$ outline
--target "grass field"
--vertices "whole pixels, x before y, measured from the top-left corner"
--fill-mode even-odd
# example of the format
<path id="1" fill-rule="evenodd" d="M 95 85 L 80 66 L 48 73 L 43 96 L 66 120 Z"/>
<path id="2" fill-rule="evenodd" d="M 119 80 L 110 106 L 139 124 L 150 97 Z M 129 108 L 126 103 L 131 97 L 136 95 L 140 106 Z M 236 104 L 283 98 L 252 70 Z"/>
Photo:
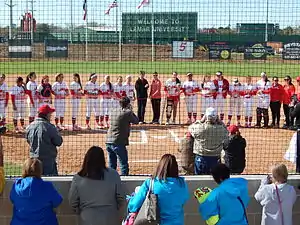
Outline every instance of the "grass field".
<path id="1" fill-rule="evenodd" d="M 225 75 L 238 76 L 245 76 L 249 75 L 254 76 L 258 76 L 263 71 L 267 72 L 270 76 L 277 76 L 282 77 L 286 75 L 290 75 L 294 77 L 298 76 L 300 72 L 300 64 L 276 62 L 244 62 L 246 61 L 236 62 L 223 61 L 213 62 L 184 62 L 186 61 L 145 62 L 141 61 L 137 62 L 130 61 L 124 62 L 89 62 L 61 61 L 20 62 L 0 62 L 0 72 L 7 74 L 17 74 L 24 75 L 31 71 L 34 71 L 39 74 L 54 74 L 59 72 L 64 73 L 90 73 L 94 72 L 108 74 L 135 74 L 144 69 L 148 74 L 156 71 L 161 74 L 169 74 L 173 71 L 177 71 L 180 75 L 190 71 L 196 75 L 199 74 L 213 74 L 219 70 L 223 71 Z"/>

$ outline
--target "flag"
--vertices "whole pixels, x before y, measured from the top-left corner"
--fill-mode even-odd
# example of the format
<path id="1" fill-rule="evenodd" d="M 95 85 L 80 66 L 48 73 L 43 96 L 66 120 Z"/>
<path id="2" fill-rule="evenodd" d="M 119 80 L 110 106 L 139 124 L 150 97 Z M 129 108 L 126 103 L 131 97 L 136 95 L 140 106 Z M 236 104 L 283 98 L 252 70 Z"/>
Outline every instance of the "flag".
<path id="1" fill-rule="evenodd" d="M 149 0 L 141 0 L 140 4 L 136 7 L 139 9 L 145 5 L 148 5 L 150 3 Z"/>
<path id="2" fill-rule="evenodd" d="M 83 20 L 86 20 L 87 12 L 87 0 L 84 0 L 83 7 L 84 15 L 83 16 Z"/>
<path id="3" fill-rule="evenodd" d="M 111 9 L 114 8 L 118 7 L 118 5 L 116 0 L 114 0 L 108 7 L 108 8 L 105 12 L 106 15 L 109 15 Z"/>

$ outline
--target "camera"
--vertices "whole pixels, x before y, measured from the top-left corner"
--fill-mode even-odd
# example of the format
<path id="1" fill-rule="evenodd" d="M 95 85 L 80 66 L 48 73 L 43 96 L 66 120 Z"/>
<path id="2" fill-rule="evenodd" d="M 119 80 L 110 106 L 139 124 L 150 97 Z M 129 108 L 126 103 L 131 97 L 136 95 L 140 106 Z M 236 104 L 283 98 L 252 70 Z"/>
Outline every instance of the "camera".
<path id="1" fill-rule="evenodd" d="M 0 135 L 2 135 L 6 133 L 7 129 L 5 126 L 0 126 Z"/>

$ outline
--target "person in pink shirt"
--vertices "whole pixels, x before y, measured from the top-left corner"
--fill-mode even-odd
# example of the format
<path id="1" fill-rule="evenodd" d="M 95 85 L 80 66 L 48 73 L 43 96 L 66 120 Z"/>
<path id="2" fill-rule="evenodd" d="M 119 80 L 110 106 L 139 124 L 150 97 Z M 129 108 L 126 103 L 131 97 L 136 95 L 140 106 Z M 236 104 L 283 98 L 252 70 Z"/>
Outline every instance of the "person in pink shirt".
<path id="1" fill-rule="evenodd" d="M 159 73 L 155 72 L 153 74 L 153 79 L 150 86 L 150 93 L 149 98 L 150 96 L 152 106 L 153 114 L 153 118 L 152 123 L 155 124 L 159 124 L 160 115 L 161 99 L 161 86 L 162 86 L 161 82 L 158 78 L 158 74 Z"/>

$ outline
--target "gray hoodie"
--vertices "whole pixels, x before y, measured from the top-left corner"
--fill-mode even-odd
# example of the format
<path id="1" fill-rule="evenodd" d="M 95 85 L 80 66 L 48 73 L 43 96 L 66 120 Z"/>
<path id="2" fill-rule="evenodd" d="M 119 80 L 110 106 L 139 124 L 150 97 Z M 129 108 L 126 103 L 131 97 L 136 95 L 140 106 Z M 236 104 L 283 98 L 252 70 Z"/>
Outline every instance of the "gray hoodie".
<path id="1" fill-rule="evenodd" d="M 267 178 L 264 178 L 261 183 L 259 188 L 255 195 L 255 199 L 263 206 L 262 217 L 261 225 L 282 225 L 282 218 L 280 208 L 276 191 L 276 187 L 275 184 L 267 184 Z M 281 202 L 282 208 L 284 225 L 293 225 L 292 216 L 293 206 L 297 198 L 296 193 L 294 187 L 290 185 L 285 183 L 286 184 L 279 184 L 277 185 L 279 193 L 279 197 Z"/>
<path id="2" fill-rule="evenodd" d="M 49 122 L 46 118 L 42 118 L 40 117 L 30 124 L 26 131 L 26 137 L 27 141 L 30 146 L 30 157 L 36 158 L 37 157 L 41 160 L 49 159 L 50 158 L 52 159 L 57 157 L 57 147 L 62 145 L 63 141 L 62 137 L 54 125 Z"/>

